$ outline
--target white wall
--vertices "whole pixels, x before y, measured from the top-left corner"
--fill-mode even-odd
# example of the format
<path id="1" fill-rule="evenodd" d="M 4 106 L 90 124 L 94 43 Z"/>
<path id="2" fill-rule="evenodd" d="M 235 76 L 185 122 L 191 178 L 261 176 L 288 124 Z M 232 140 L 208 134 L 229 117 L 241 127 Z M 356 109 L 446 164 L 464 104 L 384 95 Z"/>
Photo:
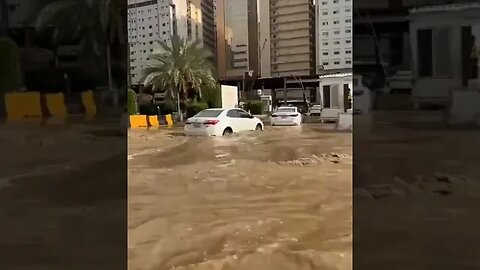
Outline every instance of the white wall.
<path id="1" fill-rule="evenodd" d="M 222 106 L 223 109 L 227 109 L 234 108 L 238 107 L 238 88 L 235 86 L 221 85 Z"/>
<path id="2" fill-rule="evenodd" d="M 317 97 L 320 97 L 320 99 L 322 107 L 323 107 L 324 103 L 323 86 L 330 85 L 331 92 L 333 88 L 338 91 L 337 100 L 338 107 L 331 106 L 331 108 L 338 108 L 342 110 L 345 110 L 344 101 L 344 92 L 343 94 L 344 88 L 344 84 L 348 84 L 350 89 L 353 89 L 352 76 L 348 75 L 343 77 L 321 78 L 320 80 L 319 87 L 317 94 Z M 332 93 L 331 96 L 332 98 Z"/>
<path id="3" fill-rule="evenodd" d="M 412 90 L 412 97 L 415 99 L 433 100 L 441 98 L 449 98 L 451 90 L 462 87 L 461 39 L 461 26 L 476 24 L 480 26 L 480 8 L 477 9 L 471 8 L 462 11 L 448 12 L 440 12 L 414 13 L 410 15 L 410 38 L 411 42 L 412 56 L 416 82 Z M 418 77 L 418 70 L 417 30 L 434 27 L 445 27 L 449 29 L 449 39 L 450 55 L 449 59 L 450 74 L 446 76 Z"/>

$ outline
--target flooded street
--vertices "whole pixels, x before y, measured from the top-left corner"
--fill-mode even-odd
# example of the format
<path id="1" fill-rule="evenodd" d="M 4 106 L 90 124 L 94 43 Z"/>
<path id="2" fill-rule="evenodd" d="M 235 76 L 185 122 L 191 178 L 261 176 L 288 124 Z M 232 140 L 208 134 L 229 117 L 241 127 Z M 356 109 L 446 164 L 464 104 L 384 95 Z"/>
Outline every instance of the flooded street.
<path id="1" fill-rule="evenodd" d="M 266 131 L 258 133 L 253 132 L 225 138 L 189 138 L 181 136 L 181 130 L 165 130 L 154 131 L 130 130 L 129 135 L 128 187 L 129 195 L 128 253 L 129 269 L 221 269 L 225 270 L 284 269 L 352 269 L 352 134 L 337 132 L 330 126 L 305 125 L 301 127 L 267 127 Z"/>

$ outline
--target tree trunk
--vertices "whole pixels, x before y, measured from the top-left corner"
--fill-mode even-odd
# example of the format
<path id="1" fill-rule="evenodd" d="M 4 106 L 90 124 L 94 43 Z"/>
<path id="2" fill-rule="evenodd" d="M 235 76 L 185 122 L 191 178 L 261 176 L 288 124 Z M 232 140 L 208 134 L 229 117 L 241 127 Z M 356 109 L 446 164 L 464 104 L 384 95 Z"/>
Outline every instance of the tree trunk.
<path id="1" fill-rule="evenodd" d="M 179 120 L 182 124 L 183 122 L 183 114 L 181 110 L 180 97 L 181 86 L 180 82 L 178 86 L 177 97 L 177 111 L 179 115 Z"/>
<path id="2" fill-rule="evenodd" d="M 119 98 L 118 91 L 117 89 L 113 89 L 112 70 L 111 63 L 111 55 L 110 44 L 107 44 L 106 50 L 107 54 L 107 62 L 108 82 L 108 87 L 110 94 L 111 92 L 114 109 L 119 107 Z"/>

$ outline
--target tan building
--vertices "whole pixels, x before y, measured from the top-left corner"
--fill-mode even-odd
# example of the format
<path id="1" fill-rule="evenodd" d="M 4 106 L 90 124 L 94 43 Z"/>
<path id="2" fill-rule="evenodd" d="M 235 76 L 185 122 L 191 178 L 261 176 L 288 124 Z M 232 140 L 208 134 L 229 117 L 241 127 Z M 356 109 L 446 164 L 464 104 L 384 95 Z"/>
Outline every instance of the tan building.
<path id="1" fill-rule="evenodd" d="M 217 62 L 218 74 L 220 79 L 235 78 L 242 78 L 247 71 L 254 70 L 258 72 L 258 25 L 257 0 L 216 0 L 216 7 L 217 53 Z"/>
<path id="2" fill-rule="evenodd" d="M 261 73 L 262 77 L 278 77 L 294 75 L 298 76 L 305 75 L 315 75 L 315 9 L 313 0 L 265 0 L 259 2 L 260 31 L 259 35 L 260 43 Z"/>
<path id="3" fill-rule="evenodd" d="M 201 0 L 202 25 L 203 37 L 204 46 L 215 56 L 216 54 L 216 44 L 215 13 L 214 0 Z"/>

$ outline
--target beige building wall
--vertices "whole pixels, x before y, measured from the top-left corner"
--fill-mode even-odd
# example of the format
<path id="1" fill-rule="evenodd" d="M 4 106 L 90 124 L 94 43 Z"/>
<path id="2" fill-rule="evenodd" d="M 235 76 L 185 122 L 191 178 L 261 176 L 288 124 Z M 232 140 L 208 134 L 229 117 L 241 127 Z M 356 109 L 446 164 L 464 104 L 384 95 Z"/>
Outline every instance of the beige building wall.
<path id="1" fill-rule="evenodd" d="M 280 76 L 301 75 L 315 75 L 315 8 L 312 0 L 269 0 L 269 19 L 268 24 L 270 24 L 270 74 L 274 77 Z M 267 17 L 261 16 L 261 36 L 265 34 L 267 22 L 263 21 Z M 263 3 L 261 10 L 263 16 L 265 13 L 266 5 Z M 269 62 L 266 57 L 261 57 L 265 62 Z"/>

